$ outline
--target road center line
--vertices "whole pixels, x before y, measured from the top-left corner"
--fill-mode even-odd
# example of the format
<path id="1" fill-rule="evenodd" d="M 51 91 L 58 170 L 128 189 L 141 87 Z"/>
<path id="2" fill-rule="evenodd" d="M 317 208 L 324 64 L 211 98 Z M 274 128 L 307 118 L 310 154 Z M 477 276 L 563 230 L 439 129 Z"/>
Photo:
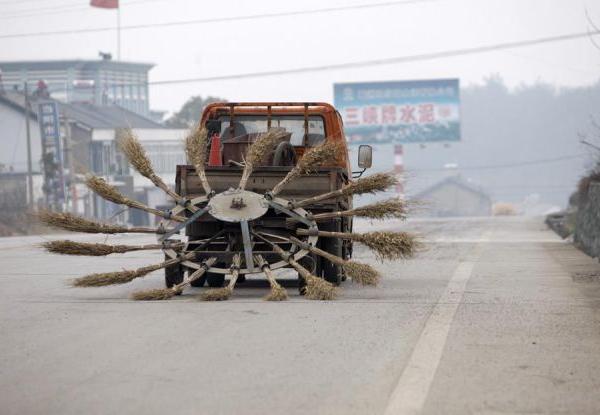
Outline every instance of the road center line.
<path id="1" fill-rule="evenodd" d="M 473 260 L 459 263 L 446 288 L 438 301 L 426 323 L 424 328 L 416 344 L 412 354 L 390 397 L 384 415 L 398 415 L 419 414 L 423 408 L 441 358 L 452 322 L 457 309 L 461 301 L 468 281 L 471 275 L 475 262 L 479 258 L 482 245 L 478 244 L 473 253 Z M 486 240 L 481 238 L 480 242 Z"/>

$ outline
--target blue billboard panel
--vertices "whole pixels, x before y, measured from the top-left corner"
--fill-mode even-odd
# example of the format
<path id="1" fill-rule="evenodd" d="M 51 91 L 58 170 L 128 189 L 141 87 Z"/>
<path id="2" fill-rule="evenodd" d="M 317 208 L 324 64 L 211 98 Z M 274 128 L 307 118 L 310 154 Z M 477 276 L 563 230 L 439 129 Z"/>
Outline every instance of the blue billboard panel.
<path id="1" fill-rule="evenodd" d="M 374 143 L 416 143 L 442 141 L 460 141 L 460 112 L 459 79 L 443 79 L 438 80 L 396 81 L 334 84 L 334 101 L 343 118 L 346 137 L 351 144 Z"/>
<path id="2" fill-rule="evenodd" d="M 63 158 L 62 152 L 58 105 L 53 101 L 40 101 L 38 104 L 38 120 L 42 147 L 44 171 L 44 189 L 48 195 L 54 195 L 60 202 L 64 197 Z M 58 202 L 56 200 L 51 202 Z"/>

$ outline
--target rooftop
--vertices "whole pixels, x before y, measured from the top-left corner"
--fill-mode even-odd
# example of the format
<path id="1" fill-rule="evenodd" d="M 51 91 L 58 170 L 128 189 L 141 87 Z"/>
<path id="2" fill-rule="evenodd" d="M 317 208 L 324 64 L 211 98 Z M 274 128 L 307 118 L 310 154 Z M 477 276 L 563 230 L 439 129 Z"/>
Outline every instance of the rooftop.
<path id="1" fill-rule="evenodd" d="M 164 129 L 164 126 L 152 120 L 114 104 L 102 106 L 98 105 L 83 103 L 65 103 L 54 100 L 59 106 L 59 110 L 60 114 L 80 124 L 92 129 L 132 128 L 159 129 Z M 25 112 L 25 96 L 20 92 L 8 91 L 4 93 L 0 93 L 0 105 L 7 105 L 21 112 Z M 32 111 L 33 118 L 37 117 L 35 111 Z M 36 98 L 32 97 L 31 102 L 35 102 Z"/>
<path id="2" fill-rule="evenodd" d="M 117 61 L 110 59 L 87 60 L 81 59 L 73 60 L 49 60 L 27 61 L 0 61 L 0 69 L 4 71 L 13 71 L 25 69 L 28 70 L 58 70 L 72 68 L 83 70 L 105 69 L 118 70 L 144 70 L 148 71 L 156 65 L 151 63 L 133 62 Z"/>

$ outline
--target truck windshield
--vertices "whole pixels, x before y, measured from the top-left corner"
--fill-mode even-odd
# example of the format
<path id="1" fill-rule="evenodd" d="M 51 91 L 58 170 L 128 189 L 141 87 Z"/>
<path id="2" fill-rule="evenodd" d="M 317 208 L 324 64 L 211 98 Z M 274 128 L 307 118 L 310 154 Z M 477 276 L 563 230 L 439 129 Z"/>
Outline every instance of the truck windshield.
<path id="1" fill-rule="evenodd" d="M 221 135 L 224 141 L 249 134 L 266 132 L 268 123 L 266 115 L 237 115 L 234 117 L 233 130 L 233 134 L 229 126 L 229 116 L 223 116 L 219 117 L 221 124 Z M 304 116 L 300 115 L 271 115 L 271 128 L 282 128 L 291 134 L 290 143 L 295 146 L 302 146 L 304 135 Z M 312 147 L 322 142 L 325 138 L 325 131 L 323 117 L 316 115 L 308 116 L 308 135 L 306 145 Z"/>

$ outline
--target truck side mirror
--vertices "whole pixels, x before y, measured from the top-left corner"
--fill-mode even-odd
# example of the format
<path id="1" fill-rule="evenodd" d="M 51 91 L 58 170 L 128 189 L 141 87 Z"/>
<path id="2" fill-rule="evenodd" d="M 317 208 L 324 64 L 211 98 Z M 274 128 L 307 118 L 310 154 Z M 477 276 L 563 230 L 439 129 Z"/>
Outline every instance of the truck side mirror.
<path id="1" fill-rule="evenodd" d="M 369 145 L 361 145 L 359 146 L 358 155 L 358 166 L 363 169 L 371 168 L 372 164 L 372 147 Z"/>

